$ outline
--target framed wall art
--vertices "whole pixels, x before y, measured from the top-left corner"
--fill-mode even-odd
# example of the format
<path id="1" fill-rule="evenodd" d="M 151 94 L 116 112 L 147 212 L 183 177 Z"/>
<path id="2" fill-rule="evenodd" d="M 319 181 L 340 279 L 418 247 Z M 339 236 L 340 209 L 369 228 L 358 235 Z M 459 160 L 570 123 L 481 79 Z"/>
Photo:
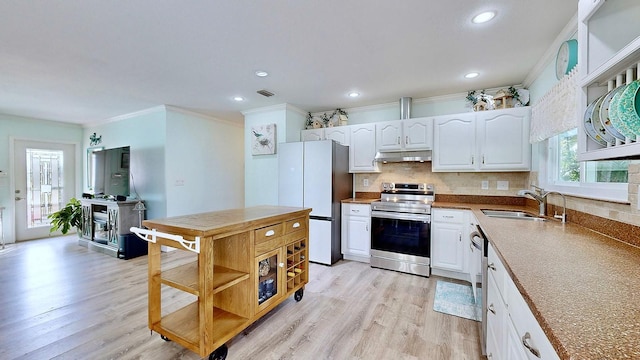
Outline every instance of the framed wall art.
<path id="1" fill-rule="evenodd" d="M 256 126 L 251 127 L 251 131 L 252 155 L 264 155 L 275 154 L 276 150 L 276 124 L 275 123 L 271 124 L 268 124 Z"/>

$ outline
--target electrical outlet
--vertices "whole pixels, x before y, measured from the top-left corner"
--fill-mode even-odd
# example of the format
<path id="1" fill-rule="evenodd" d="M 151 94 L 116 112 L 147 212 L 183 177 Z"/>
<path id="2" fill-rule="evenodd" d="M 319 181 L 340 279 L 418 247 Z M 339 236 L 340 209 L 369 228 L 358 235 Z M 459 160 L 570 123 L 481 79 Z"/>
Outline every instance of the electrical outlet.
<path id="1" fill-rule="evenodd" d="M 489 181 L 484 180 L 484 181 L 481 182 L 481 189 L 484 190 L 488 190 L 489 188 Z"/>
<path id="2" fill-rule="evenodd" d="M 369 185 L 369 180 L 365 178 L 364 180 L 363 178 L 363 186 L 368 187 Z"/>
<path id="3" fill-rule="evenodd" d="M 497 181 L 497 190 L 508 190 L 509 188 L 509 181 Z"/>

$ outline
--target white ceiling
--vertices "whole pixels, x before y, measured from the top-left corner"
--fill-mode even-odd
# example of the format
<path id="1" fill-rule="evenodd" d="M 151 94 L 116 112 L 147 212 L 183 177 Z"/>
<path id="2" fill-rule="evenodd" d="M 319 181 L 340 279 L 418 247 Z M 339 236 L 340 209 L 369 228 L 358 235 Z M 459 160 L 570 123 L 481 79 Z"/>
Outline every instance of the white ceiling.
<path id="1" fill-rule="evenodd" d="M 76 123 L 91 123 L 165 104 L 233 121 L 242 121 L 241 111 L 284 103 L 312 112 L 392 102 L 403 96 L 420 98 L 465 92 L 469 90 L 521 84 L 576 12 L 578 0 L 387 0 L 182 0 L 96 0 L 32 1 L 4 0 L 0 5 L 0 113 Z M 475 25 L 469 20 L 477 13 L 489 9 L 499 11 L 491 23 Z M 482 75 L 472 80 L 464 79 L 463 74 L 476 70 Z M 257 94 L 261 88 L 277 94 L 269 99 Z M 270 75 L 265 78 L 255 77 L 254 70 L 265 69 Z M 357 99 L 348 98 L 347 93 L 354 90 L 363 94 Z M 247 99 L 239 104 L 231 99 L 241 95 Z"/>

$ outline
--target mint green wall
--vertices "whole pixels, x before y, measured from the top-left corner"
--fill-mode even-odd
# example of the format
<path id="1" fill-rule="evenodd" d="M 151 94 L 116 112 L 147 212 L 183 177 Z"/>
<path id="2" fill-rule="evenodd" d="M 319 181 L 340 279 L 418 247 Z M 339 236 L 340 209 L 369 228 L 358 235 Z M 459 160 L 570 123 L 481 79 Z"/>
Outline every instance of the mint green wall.
<path id="1" fill-rule="evenodd" d="M 165 150 L 165 176 L 166 182 L 167 216 L 174 216 L 234 208 L 244 207 L 244 129 L 242 125 L 203 117 L 196 114 L 173 110 L 169 108 L 167 112 L 167 140 Z"/>
<path id="2" fill-rule="evenodd" d="M 424 100 L 425 99 L 413 99 L 411 109 L 411 118 L 434 116 L 467 112 L 472 111 L 465 99 L 465 95 L 455 96 Z M 398 102 L 351 109 L 346 109 L 349 115 L 348 125 L 352 125 L 395 120 L 400 119 L 400 107 L 398 98 Z M 314 113 L 314 115 L 319 115 L 323 113 Z"/>
<path id="3" fill-rule="evenodd" d="M 0 178 L 0 205 L 6 208 L 3 212 L 3 229 L 6 243 L 15 242 L 14 215 L 14 197 L 12 193 L 13 176 L 11 166 L 13 162 L 10 157 L 12 152 L 10 139 L 22 139 L 72 144 L 76 145 L 76 192 L 79 197 L 82 191 L 80 176 L 81 172 L 81 147 L 83 132 L 81 126 L 77 125 L 8 115 L 0 114 L 0 170 L 2 174 Z"/>
<path id="4" fill-rule="evenodd" d="M 304 129 L 306 123 L 307 113 L 301 110 L 297 109 L 287 106 L 285 114 L 286 122 L 286 136 L 285 140 L 279 142 L 295 142 L 300 141 L 300 131 Z"/>
<path id="5" fill-rule="evenodd" d="M 135 197 L 137 193 L 145 202 L 147 208 L 146 219 L 165 217 L 167 212 L 165 189 L 165 158 L 166 128 L 166 114 L 164 106 L 133 114 L 127 118 L 117 121 L 113 121 L 84 128 L 83 161 L 83 168 L 86 173 L 86 150 L 89 146 L 89 136 L 95 132 L 98 136 L 102 136 L 102 142 L 98 145 L 107 148 L 130 146 L 131 196 Z M 84 189 L 87 188 L 86 176 L 83 176 Z"/>
<path id="6" fill-rule="evenodd" d="M 251 130 L 253 126 L 263 125 L 272 123 L 276 123 L 276 143 L 286 142 L 287 136 L 286 106 L 284 104 L 277 106 L 255 110 L 244 113 L 245 122 L 244 133 L 245 183 L 245 206 L 248 207 L 262 205 L 278 205 L 278 196 L 277 192 L 278 184 L 278 165 L 277 156 L 278 148 L 276 145 L 276 154 L 270 155 L 252 155 L 251 147 L 253 143 Z"/>

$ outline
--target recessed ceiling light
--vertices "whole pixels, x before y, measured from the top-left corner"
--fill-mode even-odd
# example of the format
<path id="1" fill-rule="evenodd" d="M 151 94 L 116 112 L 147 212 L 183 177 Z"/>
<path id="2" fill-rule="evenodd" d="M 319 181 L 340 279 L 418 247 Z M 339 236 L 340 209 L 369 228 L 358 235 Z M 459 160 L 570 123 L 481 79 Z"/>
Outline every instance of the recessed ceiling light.
<path id="1" fill-rule="evenodd" d="M 268 72 L 267 72 L 263 70 L 257 70 L 256 72 L 255 70 L 255 75 L 259 77 L 264 77 L 268 76 Z"/>
<path id="2" fill-rule="evenodd" d="M 495 17 L 496 13 L 495 11 L 488 11 L 479 14 L 474 17 L 473 16 L 472 22 L 476 24 L 479 24 L 484 23 L 489 21 Z"/>
<path id="3" fill-rule="evenodd" d="M 350 92 L 348 95 L 349 97 L 353 97 L 354 98 L 360 96 L 360 93 L 356 92 Z"/>
<path id="4" fill-rule="evenodd" d="M 480 75 L 479 74 L 478 72 L 471 72 L 467 74 L 464 77 L 469 79 L 474 78 Z"/>
<path id="5" fill-rule="evenodd" d="M 239 102 L 241 101 L 243 101 L 246 100 L 242 97 L 240 96 L 236 96 L 232 99 Z"/>

